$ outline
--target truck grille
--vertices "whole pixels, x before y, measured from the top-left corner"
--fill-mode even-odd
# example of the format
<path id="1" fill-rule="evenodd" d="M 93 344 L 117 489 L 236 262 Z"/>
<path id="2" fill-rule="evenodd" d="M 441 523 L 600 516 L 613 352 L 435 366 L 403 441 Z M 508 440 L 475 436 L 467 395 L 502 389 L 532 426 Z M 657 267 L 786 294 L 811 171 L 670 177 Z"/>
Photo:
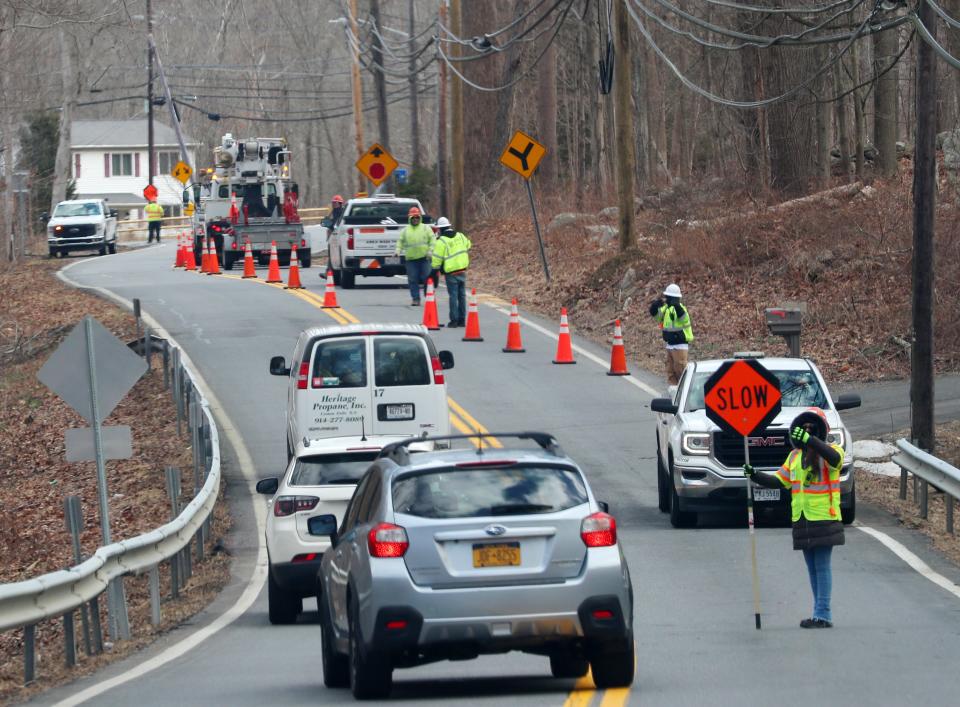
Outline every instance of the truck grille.
<path id="1" fill-rule="evenodd" d="M 766 428 L 756 435 L 749 437 L 750 464 L 755 467 L 778 467 L 782 465 L 792 448 L 789 441 L 787 430 L 778 428 Z M 741 436 L 725 432 L 715 432 L 713 438 L 714 455 L 718 462 L 727 467 L 737 468 L 745 463 L 743 441 Z"/>
<path id="2" fill-rule="evenodd" d="M 97 235 L 96 234 L 96 225 L 92 224 L 78 224 L 74 225 L 64 226 L 63 230 L 55 235 L 61 238 L 85 238 Z"/>

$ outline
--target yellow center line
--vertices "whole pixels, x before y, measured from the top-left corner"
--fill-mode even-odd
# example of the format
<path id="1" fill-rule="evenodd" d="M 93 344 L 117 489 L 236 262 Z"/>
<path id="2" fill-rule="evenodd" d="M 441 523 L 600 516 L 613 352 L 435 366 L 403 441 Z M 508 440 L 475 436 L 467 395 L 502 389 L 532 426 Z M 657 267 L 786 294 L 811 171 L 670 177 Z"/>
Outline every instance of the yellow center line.
<path id="1" fill-rule="evenodd" d="M 587 674 L 577 680 L 572 691 L 570 693 L 563 704 L 563 707 L 585 707 L 590 704 L 596 694 L 596 688 L 593 681 L 591 672 L 588 670 Z"/>
<path id="2" fill-rule="evenodd" d="M 448 396 L 448 402 L 453 412 L 451 414 L 451 420 L 454 420 L 454 413 L 460 417 L 465 424 L 465 429 L 456 424 L 457 428 L 466 434 L 479 432 L 486 434 L 490 431 L 473 417 L 461 406 Z M 502 443 L 494 437 L 486 438 L 486 443 L 495 448 L 503 448 Z"/>

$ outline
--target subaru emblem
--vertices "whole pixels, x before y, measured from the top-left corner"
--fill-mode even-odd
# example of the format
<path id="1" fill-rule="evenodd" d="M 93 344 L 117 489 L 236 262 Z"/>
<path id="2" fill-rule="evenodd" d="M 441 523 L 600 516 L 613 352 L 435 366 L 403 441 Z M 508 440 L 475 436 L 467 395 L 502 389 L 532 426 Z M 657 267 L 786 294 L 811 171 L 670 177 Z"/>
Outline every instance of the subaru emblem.
<path id="1" fill-rule="evenodd" d="M 488 535 L 495 536 L 500 536 L 506 533 L 507 529 L 501 525 L 494 524 L 486 527 L 484 530 Z"/>

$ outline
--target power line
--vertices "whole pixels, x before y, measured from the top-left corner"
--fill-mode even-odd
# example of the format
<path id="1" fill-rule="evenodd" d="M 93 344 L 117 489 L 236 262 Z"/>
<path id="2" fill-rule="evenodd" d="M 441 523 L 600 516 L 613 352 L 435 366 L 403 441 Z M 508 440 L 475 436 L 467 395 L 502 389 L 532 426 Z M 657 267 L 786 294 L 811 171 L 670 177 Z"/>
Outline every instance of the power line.
<path id="1" fill-rule="evenodd" d="M 960 60 L 948 52 L 936 39 L 931 33 L 915 12 L 911 11 L 908 15 L 920 36 L 928 45 L 932 47 L 939 56 L 956 69 L 960 69 Z"/>

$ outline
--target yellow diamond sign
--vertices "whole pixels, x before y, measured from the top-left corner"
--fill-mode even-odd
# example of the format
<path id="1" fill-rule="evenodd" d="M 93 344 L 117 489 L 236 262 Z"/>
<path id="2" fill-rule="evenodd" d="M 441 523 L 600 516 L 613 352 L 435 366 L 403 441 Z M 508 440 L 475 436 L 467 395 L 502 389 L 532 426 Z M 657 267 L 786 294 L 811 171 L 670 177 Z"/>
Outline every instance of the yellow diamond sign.
<path id="1" fill-rule="evenodd" d="M 356 168 L 368 179 L 377 186 L 387 179 L 399 164 L 392 155 L 378 143 L 374 143 L 363 156 L 361 156 L 355 164 Z"/>
<path id="2" fill-rule="evenodd" d="M 499 161 L 505 166 L 511 169 L 527 179 L 531 177 L 546 152 L 546 147 L 522 131 L 517 131 L 502 154 Z"/>
<path id="3" fill-rule="evenodd" d="M 186 185 L 192 174 L 191 168 L 184 161 L 179 161 L 172 170 L 171 174 L 183 184 Z"/>
<path id="4" fill-rule="evenodd" d="M 194 203 L 190 201 L 184 208 L 184 214 L 191 217 L 194 213 L 195 209 Z"/>

